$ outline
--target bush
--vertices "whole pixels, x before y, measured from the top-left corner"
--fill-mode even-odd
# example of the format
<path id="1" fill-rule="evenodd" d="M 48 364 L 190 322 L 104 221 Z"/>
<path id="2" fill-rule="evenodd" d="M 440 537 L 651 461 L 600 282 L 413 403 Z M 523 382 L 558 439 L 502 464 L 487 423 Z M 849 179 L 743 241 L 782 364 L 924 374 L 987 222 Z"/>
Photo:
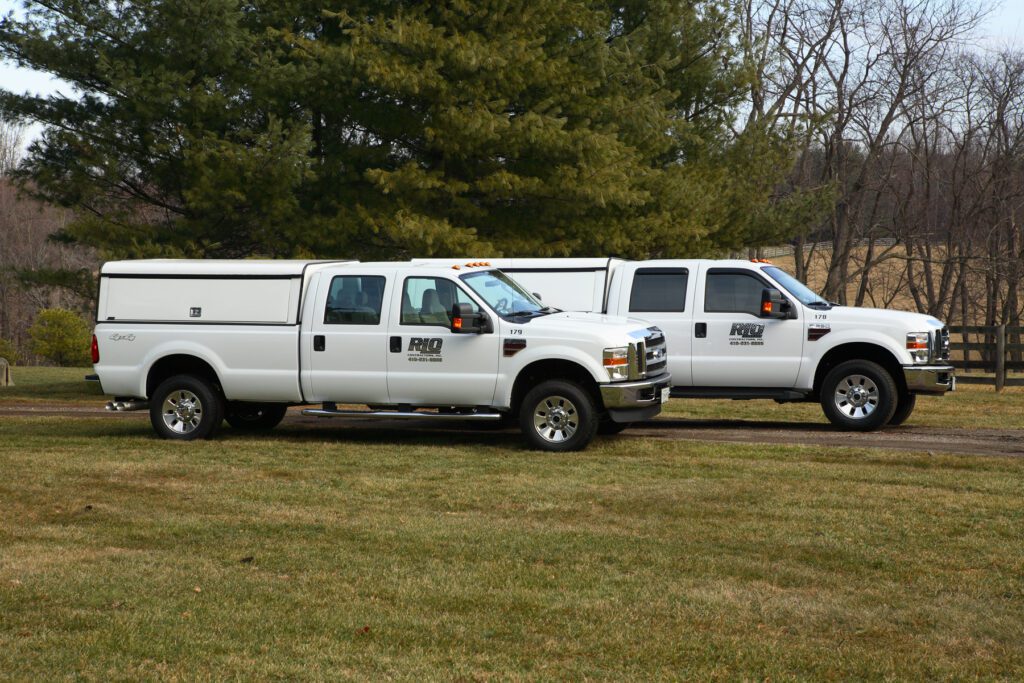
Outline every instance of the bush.
<path id="1" fill-rule="evenodd" d="M 0 339 L 0 358 L 6 359 L 10 365 L 14 365 L 18 363 L 20 359 L 20 355 L 12 342 L 5 339 Z"/>
<path id="2" fill-rule="evenodd" d="M 31 351 L 60 366 L 82 366 L 90 364 L 90 329 L 84 320 L 75 312 L 63 309 L 43 309 L 38 314 L 28 332 L 31 340 Z"/>

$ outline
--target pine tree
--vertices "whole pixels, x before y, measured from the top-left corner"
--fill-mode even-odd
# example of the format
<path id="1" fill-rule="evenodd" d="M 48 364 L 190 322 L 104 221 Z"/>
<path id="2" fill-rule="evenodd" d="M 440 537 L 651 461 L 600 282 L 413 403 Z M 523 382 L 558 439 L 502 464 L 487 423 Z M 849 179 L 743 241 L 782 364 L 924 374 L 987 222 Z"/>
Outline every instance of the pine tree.
<path id="1" fill-rule="evenodd" d="M 726 0 L 595 2 L 548 0 L 346 1 L 326 5 L 298 0 L 257 3 L 193 0 L 105 3 L 53 0 L 0 23 L 1 54 L 75 84 L 79 93 L 43 99 L 3 92 L 0 104 L 7 112 L 47 124 L 19 173 L 27 188 L 44 199 L 79 210 L 63 237 L 96 246 L 109 256 L 302 256 L 380 258 L 459 254 L 672 256 L 701 253 L 755 239 L 780 163 L 789 148 L 769 130 L 733 136 L 728 127 L 744 92 Z"/>

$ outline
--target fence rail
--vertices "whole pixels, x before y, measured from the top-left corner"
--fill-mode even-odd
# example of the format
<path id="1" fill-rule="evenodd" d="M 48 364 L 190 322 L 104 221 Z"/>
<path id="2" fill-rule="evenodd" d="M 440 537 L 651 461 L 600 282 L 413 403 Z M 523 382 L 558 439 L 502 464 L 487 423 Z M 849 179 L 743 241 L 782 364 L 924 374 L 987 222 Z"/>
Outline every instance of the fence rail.
<path id="1" fill-rule="evenodd" d="M 951 338 L 950 350 L 962 352 L 963 358 L 950 361 L 956 368 L 962 370 L 980 370 L 993 373 L 992 377 L 966 376 L 957 377 L 957 381 L 967 384 L 994 384 L 996 391 L 1000 391 L 1004 386 L 1024 386 L 1024 378 L 1008 378 L 1007 373 L 1013 371 L 1024 372 L 1024 327 L 1003 325 L 995 326 L 978 326 L 949 326 Z M 954 334 L 962 337 L 960 342 L 951 341 Z M 977 335 L 981 340 L 972 342 L 971 335 Z M 971 358 L 972 352 L 977 353 L 977 360 Z"/>

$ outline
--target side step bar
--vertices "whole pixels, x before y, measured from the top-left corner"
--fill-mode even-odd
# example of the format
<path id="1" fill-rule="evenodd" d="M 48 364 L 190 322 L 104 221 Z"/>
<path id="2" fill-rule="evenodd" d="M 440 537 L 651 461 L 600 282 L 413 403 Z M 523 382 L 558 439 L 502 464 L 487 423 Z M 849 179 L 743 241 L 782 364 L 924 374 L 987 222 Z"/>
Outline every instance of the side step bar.
<path id="1" fill-rule="evenodd" d="M 394 419 L 468 421 L 496 421 L 501 419 L 501 413 L 439 413 L 419 412 L 342 410 L 322 408 L 301 410 L 303 415 L 321 417 L 352 417 L 388 419 Z"/>
<path id="2" fill-rule="evenodd" d="M 756 388 L 726 387 L 700 387 L 680 386 L 671 388 L 670 397 L 675 398 L 710 398 L 740 400 L 765 399 L 772 399 L 778 402 L 795 402 L 809 400 L 810 392 L 788 389 Z"/>

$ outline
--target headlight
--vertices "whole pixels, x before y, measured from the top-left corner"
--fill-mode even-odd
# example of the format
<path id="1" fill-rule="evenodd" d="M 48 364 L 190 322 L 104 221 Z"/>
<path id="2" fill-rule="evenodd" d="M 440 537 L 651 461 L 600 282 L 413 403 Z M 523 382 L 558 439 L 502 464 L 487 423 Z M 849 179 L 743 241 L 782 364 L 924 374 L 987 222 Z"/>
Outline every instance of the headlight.
<path id="1" fill-rule="evenodd" d="M 603 355 L 603 364 L 608 373 L 609 377 L 612 381 L 626 379 L 628 379 L 629 373 L 628 347 L 604 348 Z"/>
<path id="2" fill-rule="evenodd" d="M 929 361 L 930 349 L 930 334 L 927 332 L 915 332 L 913 333 L 908 333 L 906 337 L 906 347 L 912 358 L 915 363 L 925 363 Z"/>

